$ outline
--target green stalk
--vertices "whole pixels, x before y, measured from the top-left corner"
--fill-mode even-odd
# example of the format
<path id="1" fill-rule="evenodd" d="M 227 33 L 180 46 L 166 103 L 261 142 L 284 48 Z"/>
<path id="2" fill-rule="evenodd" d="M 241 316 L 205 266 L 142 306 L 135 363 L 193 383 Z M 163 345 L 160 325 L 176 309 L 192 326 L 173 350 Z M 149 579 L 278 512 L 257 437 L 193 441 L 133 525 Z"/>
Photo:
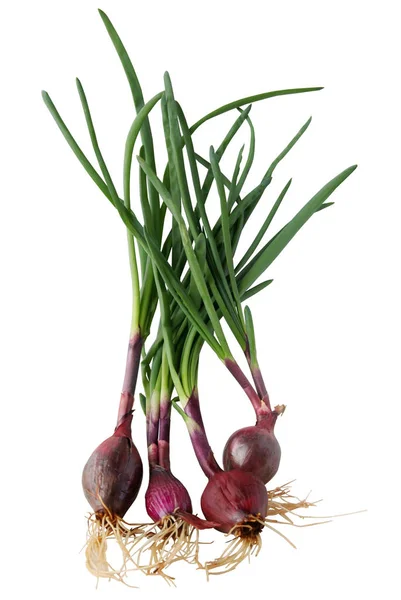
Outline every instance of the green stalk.
<path id="1" fill-rule="evenodd" d="M 229 225 L 229 213 L 227 200 L 226 198 L 222 176 L 216 156 L 213 147 L 210 148 L 210 159 L 220 201 L 221 217 L 221 225 L 227 265 L 232 294 L 236 304 L 238 317 L 239 317 L 242 328 L 244 329 L 245 325 L 239 293 L 235 276 L 233 260 L 233 255 Z"/>
<path id="2" fill-rule="evenodd" d="M 194 387 L 194 383 L 191 376 L 190 362 L 191 360 L 194 342 L 198 336 L 198 332 L 194 328 L 190 328 L 185 341 L 181 358 L 180 365 L 180 370 L 183 387 L 188 397 L 189 397 L 192 392 Z"/>
<path id="3" fill-rule="evenodd" d="M 211 299 L 202 271 L 192 247 L 191 241 L 183 218 L 172 201 L 170 194 L 163 184 L 145 161 L 138 156 L 138 160 L 141 166 L 150 180 L 157 189 L 178 224 L 184 249 L 188 260 L 191 271 L 207 311 L 223 353 L 223 359 L 228 358 L 232 358 L 232 356 Z"/>
<path id="4" fill-rule="evenodd" d="M 216 272 L 215 280 L 225 303 L 226 308 L 230 312 L 232 320 L 240 323 L 234 309 L 235 303 L 232 293 L 226 279 L 226 275 L 221 260 L 209 220 L 206 212 L 205 205 L 206 192 L 201 188 L 196 164 L 196 159 L 191 137 L 184 114 L 180 106 L 179 112 L 181 123 L 183 130 L 183 135 L 187 150 L 194 186 L 197 202 L 196 207 L 197 211 L 200 215 L 204 229 L 207 243 L 209 259 L 209 268 Z M 210 173 L 213 175 L 212 168 Z"/>
<path id="5" fill-rule="evenodd" d="M 77 87 L 84 113 L 93 148 L 113 202 L 115 205 L 120 201 L 116 190 L 100 150 L 87 99 L 82 85 L 78 78 L 76 81 Z M 140 290 L 140 286 L 139 279 L 134 241 L 133 236 L 127 228 L 128 247 L 129 253 L 129 261 L 131 273 L 132 289 L 132 310 L 130 334 L 130 338 L 139 333 Z M 129 201 L 124 204 L 130 209 Z"/>
<path id="6" fill-rule="evenodd" d="M 169 302 L 165 286 L 160 276 L 155 267 L 154 275 L 159 299 L 161 318 L 161 324 L 163 329 L 164 349 L 168 362 L 171 377 L 180 401 L 183 407 L 183 409 L 188 401 L 188 397 L 185 391 L 175 365 L 175 356 L 172 339 L 173 339 L 171 325 L 169 310 Z"/>
<path id="7" fill-rule="evenodd" d="M 141 307 L 141 297 L 134 238 L 131 232 L 127 229 L 128 248 L 132 282 L 133 304 L 133 312 L 131 328 L 133 328 L 145 330 L 148 317 L 151 292 L 153 284 L 153 276 L 151 270 L 145 268 L 145 273 L 144 286 L 148 293 L 143 292 L 142 298 L 143 302 Z M 148 121 L 147 115 L 162 97 L 162 93 L 158 93 L 148 104 L 142 106 L 133 122 L 127 137 L 125 148 L 123 177 L 124 201 L 125 206 L 129 211 L 131 208 L 131 173 L 133 152 L 135 143 L 139 134 Z M 154 204 L 152 213 L 149 205 L 147 205 L 147 196 L 143 193 L 141 196 L 142 207 L 145 220 L 157 235 L 159 225 L 155 226 L 154 223 L 157 223 L 161 215 L 156 215 L 154 211 L 159 210 L 158 199 Z M 148 123 L 148 130 L 150 133 L 150 127 Z M 154 163 L 153 151 L 152 153 Z"/>

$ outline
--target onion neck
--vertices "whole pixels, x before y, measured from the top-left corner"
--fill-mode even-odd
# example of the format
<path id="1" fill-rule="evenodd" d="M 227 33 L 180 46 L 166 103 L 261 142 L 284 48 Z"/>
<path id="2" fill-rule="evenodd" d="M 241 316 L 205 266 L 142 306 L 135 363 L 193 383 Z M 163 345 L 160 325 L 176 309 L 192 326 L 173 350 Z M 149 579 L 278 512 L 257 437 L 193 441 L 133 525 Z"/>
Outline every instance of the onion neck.
<path id="1" fill-rule="evenodd" d="M 272 411 L 266 404 L 263 399 L 260 403 L 260 407 L 256 413 L 257 420 L 256 421 L 256 426 L 264 429 L 271 433 L 273 433 L 276 422 L 279 415 L 283 413 L 285 409 L 285 405 L 278 405 Z"/>
<path id="2" fill-rule="evenodd" d="M 133 439 L 131 437 L 131 427 L 133 415 L 130 413 L 124 417 L 116 428 L 113 434 L 114 437 L 125 437 L 129 439 Z"/>
<path id="3" fill-rule="evenodd" d="M 160 404 L 159 433 L 158 439 L 159 461 L 160 466 L 170 471 L 170 429 L 171 407 L 171 398 L 169 393 L 164 394 L 162 393 Z"/>
<path id="4" fill-rule="evenodd" d="M 231 358 L 226 358 L 224 362 L 227 368 L 237 381 L 240 385 L 250 400 L 254 409 L 257 415 L 260 407 L 261 401 L 257 393 L 250 382 L 237 363 Z"/>
<path id="5" fill-rule="evenodd" d="M 159 451 L 158 444 L 156 443 L 152 443 L 148 445 L 148 458 L 149 468 L 150 472 L 155 468 L 159 466 Z"/>
<path id="6" fill-rule="evenodd" d="M 222 471 L 215 458 L 209 443 L 204 425 L 200 407 L 198 392 L 196 388 L 194 388 L 184 408 L 185 415 L 187 416 L 186 423 L 189 433 L 192 445 L 196 455 L 198 462 L 204 473 L 209 479 L 217 473 Z"/>
<path id="7" fill-rule="evenodd" d="M 128 414 L 129 415 L 132 411 L 134 403 L 134 396 L 139 368 L 141 357 L 143 342 L 140 332 L 138 331 L 133 334 L 129 341 L 126 365 L 125 373 L 119 407 L 118 413 L 117 428 Z"/>
<path id="8" fill-rule="evenodd" d="M 271 410 L 270 400 L 264 380 L 262 373 L 257 360 L 256 353 L 252 357 L 248 339 L 247 339 L 245 351 L 244 353 L 250 370 L 252 375 L 256 390 L 259 398 L 263 400 L 269 410 Z"/>

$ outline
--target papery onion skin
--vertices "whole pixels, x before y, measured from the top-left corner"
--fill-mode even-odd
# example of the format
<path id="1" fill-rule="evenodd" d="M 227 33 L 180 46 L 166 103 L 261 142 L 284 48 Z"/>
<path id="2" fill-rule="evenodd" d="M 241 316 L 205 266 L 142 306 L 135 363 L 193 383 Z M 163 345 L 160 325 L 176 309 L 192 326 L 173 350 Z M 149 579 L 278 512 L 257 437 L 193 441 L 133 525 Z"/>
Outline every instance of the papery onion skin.
<path id="1" fill-rule="evenodd" d="M 230 471 L 217 473 L 211 477 L 201 497 L 201 505 L 205 518 L 209 521 L 221 523 L 216 529 L 227 534 L 237 525 L 244 523 L 251 517 L 256 517 L 263 521 L 267 515 L 268 497 L 263 482 L 252 474 L 241 470 Z"/>
<path id="2" fill-rule="evenodd" d="M 149 483 L 145 496 L 146 509 L 148 514 L 154 522 L 158 522 L 166 516 L 180 510 L 188 513 L 192 513 L 192 503 L 188 492 L 185 487 L 170 471 L 159 466 L 151 467 Z"/>
<path id="3" fill-rule="evenodd" d="M 235 469 L 239 469 L 253 474 L 265 484 L 269 482 L 277 472 L 280 464 L 281 454 L 281 449 L 273 430 L 261 426 L 257 425 L 243 428 L 236 431 L 231 435 L 226 444 L 223 453 L 223 458 L 224 470 L 229 471 Z"/>
<path id="4" fill-rule="evenodd" d="M 99 445 L 91 455 L 84 468 L 82 478 L 82 482 L 84 493 L 94 512 L 99 515 L 107 512 L 114 516 L 123 517 L 135 500 L 141 485 L 143 473 L 142 461 L 138 451 L 132 440 L 131 429 L 132 415 L 127 415 L 111 436 Z"/>

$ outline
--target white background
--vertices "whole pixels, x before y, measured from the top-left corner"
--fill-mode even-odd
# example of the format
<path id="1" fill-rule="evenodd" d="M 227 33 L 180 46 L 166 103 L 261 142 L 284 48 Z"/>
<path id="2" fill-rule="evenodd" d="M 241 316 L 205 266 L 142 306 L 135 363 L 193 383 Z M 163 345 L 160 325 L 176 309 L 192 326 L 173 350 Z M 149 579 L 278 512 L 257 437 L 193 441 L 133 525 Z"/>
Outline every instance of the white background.
<path id="1" fill-rule="evenodd" d="M 285 531 L 299 548 L 295 551 L 273 534 L 264 533 L 264 549 L 255 561 L 206 584 L 203 574 L 186 565 L 176 568 L 178 589 L 168 589 L 163 582 L 138 576 L 139 593 L 103 580 L 97 592 L 79 551 L 84 542 L 86 503 L 80 488 L 81 468 L 91 452 L 113 429 L 123 371 L 129 322 L 130 288 L 124 229 L 111 206 L 90 181 L 63 140 L 41 101 L 40 88 L 46 88 L 85 150 L 90 148 L 73 79 L 77 74 L 84 83 L 107 161 L 120 189 L 124 139 L 133 116 L 130 94 L 121 68 L 93 1 L 11 2 L 3 9 L 1 29 L 2 82 L 1 109 L 2 186 L 1 250 L 2 270 L 1 347 L 2 477 L 2 587 L 6 597 L 130 597 L 134 593 L 183 598 L 196 593 L 239 598 L 260 592 L 267 597 L 320 599 L 382 597 L 399 598 L 399 479 L 400 355 L 399 282 L 400 246 L 399 141 L 400 137 L 399 34 L 395 2 L 343 1 L 329 2 L 185 1 L 136 2 L 103 0 L 103 5 L 130 51 L 147 99 L 161 89 L 163 72 L 168 69 L 190 123 L 221 104 L 244 95 L 288 87 L 324 85 L 322 92 L 265 101 L 251 109 L 257 132 L 257 154 L 251 182 L 257 183 L 265 168 L 312 113 L 314 119 L 306 135 L 279 168 L 258 213 L 244 235 L 249 240 L 280 189 L 292 175 L 294 183 L 271 231 L 275 231 L 332 176 L 357 161 L 359 168 L 335 194 L 335 206 L 313 218 L 268 271 L 275 283 L 251 302 L 257 329 L 259 354 L 273 402 L 287 404 L 287 412 L 276 426 L 284 457 L 275 485 L 296 478 L 295 491 L 324 499 L 319 514 L 332 514 L 368 508 L 368 512 L 340 519 L 322 527 Z M 252 409 L 228 374 L 206 348 L 202 358 L 200 383 L 207 428 L 218 458 L 230 432 L 253 421 Z M 205 480 L 192 454 L 181 421 L 174 419 L 172 446 L 174 470 L 190 490 L 196 511 Z M 210 143 L 217 144 L 234 117 L 230 114 L 199 129 L 195 142 L 205 155 Z M 134 422 L 134 439 L 145 457 L 144 417 L 138 410 Z M 133 520 L 144 519 L 143 492 L 128 515 Z"/>

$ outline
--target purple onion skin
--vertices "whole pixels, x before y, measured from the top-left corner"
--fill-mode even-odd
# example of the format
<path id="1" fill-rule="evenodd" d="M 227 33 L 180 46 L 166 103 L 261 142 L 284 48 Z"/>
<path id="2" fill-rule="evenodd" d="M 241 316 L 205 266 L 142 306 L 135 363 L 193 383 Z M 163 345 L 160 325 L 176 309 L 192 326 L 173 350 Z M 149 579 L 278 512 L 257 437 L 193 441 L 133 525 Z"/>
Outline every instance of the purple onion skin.
<path id="1" fill-rule="evenodd" d="M 278 471 L 281 455 L 281 448 L 274 434 L 274 430 L 258 424 L 256 425 L 243 428 L 238 430 L 231 435 L 226 444 L 223 453 L 223 464 L 226 471 L 237 469 L 252 473 L 264 483 L 268 483 Z"/>
<path id="2" fill-rule="evenodd" d="M 177 510 L 192 513 L 192 503 L 188 492 L 185 487 L 170 471 L 159 466 L 155 466 L 151 468 L 148 488 L 145 495 L 145 501 L 147 513 L 154 522 L 158 522 L 164 517 L 173 513 Z"/>
<path id="3" fill-rule="evenodd" d="M 132 415 L 128 415 L 116 429 L 113 435 L 100 444 L 90 457 L 83 470 L 82 481 L 84 493 L 94 512 L 99 515 L 109 512 L 114 516 L 123 517 L 135 500 L 141 486 L 143 471 L 141 458 L 132 440 L 131 429 Z"/>
<path id="4" fill-rule="evenodd" d="M 231 470 L 233 471 L 220 472 L 211 477 L 201 497 L 201 505 L 205 518 L 209 521 L 221 523 L 216 529 L 224 533 L 229 533 L 231 529 L 247 520 L 251 515 L 259 516 L 262 521 L 267 516 L 268 498 L 264 484 L 251 473 L 240 470 Z"/>

